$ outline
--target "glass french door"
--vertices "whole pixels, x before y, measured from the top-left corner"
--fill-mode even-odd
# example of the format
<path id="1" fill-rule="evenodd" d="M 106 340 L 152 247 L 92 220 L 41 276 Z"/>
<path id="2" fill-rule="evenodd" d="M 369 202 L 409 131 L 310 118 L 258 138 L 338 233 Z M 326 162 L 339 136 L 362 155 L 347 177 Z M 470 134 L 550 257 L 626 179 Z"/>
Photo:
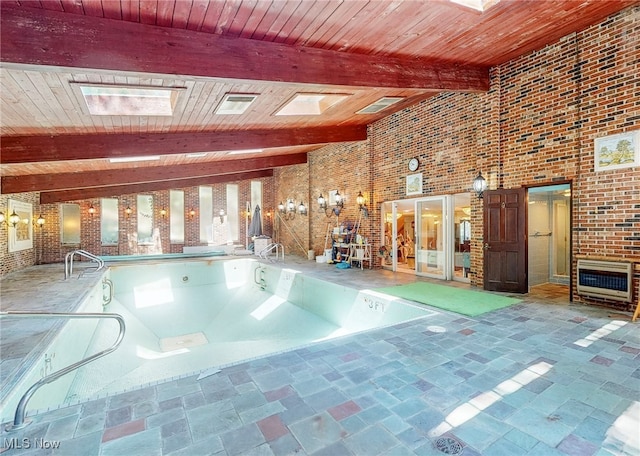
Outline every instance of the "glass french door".
<path id="1" fill-rule="evenodd" d="M 416 201 L 415 217 L 416 225 L 415 254 L 416 274 L 442 279 L 449 279 L 449 273 L 450 255 L 447 254 L 451 236 L 447 228 L 447 197 L 434 197 Z"/>

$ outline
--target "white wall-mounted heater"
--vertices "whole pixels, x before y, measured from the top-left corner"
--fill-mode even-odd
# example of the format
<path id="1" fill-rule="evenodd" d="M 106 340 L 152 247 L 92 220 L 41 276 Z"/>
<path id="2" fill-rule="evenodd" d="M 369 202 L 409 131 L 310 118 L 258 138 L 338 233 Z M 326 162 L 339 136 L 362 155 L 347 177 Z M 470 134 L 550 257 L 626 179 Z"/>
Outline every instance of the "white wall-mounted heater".
<path id="1" fill-rule="evenodd" d="M 600 261 L 596 260 L 578 260 L 577 269 L 577 292 L 580 295 L 630 302 L 632 298 L 632 278 L 633 264 L 628 262 Z"/>

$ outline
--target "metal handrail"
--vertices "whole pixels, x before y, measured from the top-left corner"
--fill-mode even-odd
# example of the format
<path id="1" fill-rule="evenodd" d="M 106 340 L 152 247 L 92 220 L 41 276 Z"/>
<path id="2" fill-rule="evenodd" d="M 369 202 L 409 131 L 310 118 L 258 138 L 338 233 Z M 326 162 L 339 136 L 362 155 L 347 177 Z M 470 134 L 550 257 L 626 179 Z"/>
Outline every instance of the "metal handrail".
<path id="1" fill-rule="evenodd" d="M 25 421 L 26 406 L 28 402 L 38 389 L 43 386 L 54 381 L 72 371 L 112 352 L 116 350 L 123 340 L 125 333 L 125 324 L 124 319 L 121 315 L 113 313 L 66 313 L 44 312 L 18 311 L 0 311 L 0 318 L 4 317 L 27 318 L 68 318 L 70 319 L 107 318 L 117 319 L 120 327 L 118 337 L 112 346 L 91 356 L 83 359 L 49 375 L 42 378 L 28 389 L 21 398 L 19 402 L 16 410 L 13 424 L 8 425 L 5 429 L 9 431 L 21 429 L 27 426 L 31 421 Z"/>
<path id="2" fill-rule="evenodd" d="M 104 267 L 104 261 L 99 257 L 88 252 L 84 250 L 79 249 L 68 253 L 65 257 L 65 280 L 71 276 L 73 272 L 73 266 L 74 256 L 77 254 L 85 257 L 90 259 L 98 264 L 95 270 L 96 272 Z"/>
<path id="3" fill-rule="evenodd" d="M 268 259 L 267 257 L 268 254 L 275 250 L 275 261 L 277 261 L 279 256 L 280 248 L 282 252 L 282 262 L 284 262 L 284 248 L 282 244 L 278 243 L 271 243 L 266 247 L 259 252 L 258 254 L 260 258 L 264 259 Z M 271 261 L 272 261 L 270 258 L 269 259 Z"/>

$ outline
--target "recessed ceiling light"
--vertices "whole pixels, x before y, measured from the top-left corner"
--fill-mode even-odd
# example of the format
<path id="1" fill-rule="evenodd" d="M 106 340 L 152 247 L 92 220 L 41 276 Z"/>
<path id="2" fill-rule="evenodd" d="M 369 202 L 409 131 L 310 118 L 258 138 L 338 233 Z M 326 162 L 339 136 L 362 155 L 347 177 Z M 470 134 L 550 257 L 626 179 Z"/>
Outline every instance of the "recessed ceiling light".
<path id="1" fill-rule="evenodd" d="M 108 160 L 112 163 L 124 163 L 130 162 L 153 161 L 158 160 L 161 158 L 158 156 L 138 156 L 136 157 L 123 157 L 111 158 Z"/>
<path id="2" fill-rule="evenodd" d="M 223 99 L 215 110 L 215 114 L 224 115 L 239 115 L 244 113 L 253 102 L 257 98 L 258 94 L 238 94 L 228 93 L 223 98 Z"/>
<path id="3" fill-rule="evenodd" d="M 275 115 L 319 115 L 323 113 L 331 107 L 347 98 L 350 95 L 344 94 L 298 93 L 281 108 Z"/>
<path id="4" fill-rule="evenodd" d="M 357 114 L 370 114 L 379 112 L 394 104 L 404 100 L 404 97 L 384 97 L 380 99 L 357 112 Z"/>
<path id="5" fill-rule="evenodd" d="M 72 83 L 78 87 L 85 101 L 89 114 L 100 116 L 172 116 L 179 92 L 185 89 L 179 88 L 105 85 Z"/>

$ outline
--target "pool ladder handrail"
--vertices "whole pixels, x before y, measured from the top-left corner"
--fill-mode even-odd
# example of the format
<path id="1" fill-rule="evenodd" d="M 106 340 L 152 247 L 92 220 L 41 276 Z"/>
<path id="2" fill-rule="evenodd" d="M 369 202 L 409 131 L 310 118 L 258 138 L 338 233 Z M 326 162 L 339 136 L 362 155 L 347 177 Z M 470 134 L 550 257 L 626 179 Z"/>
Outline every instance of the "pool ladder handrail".
<path id="1" fill-rule="evenodd" d="M 284 248 L 282 244 L 278 243 L 271 243 L 266 247 L 259 252 L 258 254 L 261 259 L 267 259 L 272 262 L 277 262 L 280 255 L 280 250 L 281 252 L 282 263 L 285 261 L 284 256 Z M 269 254 L 274 251 L 275 249 L 275 259 L 271 258 Z"/>
<path id="2" fill-rule="evenodd" d="M 73 264 L 74 258 L 76 254 L 88 258 L 93 262 L 96 262 L 97 264 L 96 268 L 92 271 L 87 270 L 83 271 L 83 273 L 79 275 L 79 279 L 83 275 L 89 273 L 97 272 L 103 268 L 105 263 L 101 258 L 86 251 L 81 249 L 72 251 L 66 254 L 65 259 L 65 281 L 72 275 L 73 271 Z"/>
<path id="3" fill-rule="evenodd" d="M 120 314 L 110 313 L 68 313 L 44 312 L 22 311 L 0 311 L 0 318 L 6 317 L 23 318 L 53 318 L 86 319 L 93 318 L 104 319 L 109 318 L 116 319 L 119 324 L 119 333 L 115 342 L 108 348 L 92 355 L 46 376 L 42 378 L 28 389 L 21 398 L 16 409 L 13 424 L 7 425 L 5 429 L 7 432 L 24 428 L 32 421 L 29 420 L 25 421 L 26 407 L 28 402 L 39 388 L 56 380 L 70 372 L 110 353 L 116 350 L 123 340 L 125 333 L 125 324 L 124 319 Z"/>

